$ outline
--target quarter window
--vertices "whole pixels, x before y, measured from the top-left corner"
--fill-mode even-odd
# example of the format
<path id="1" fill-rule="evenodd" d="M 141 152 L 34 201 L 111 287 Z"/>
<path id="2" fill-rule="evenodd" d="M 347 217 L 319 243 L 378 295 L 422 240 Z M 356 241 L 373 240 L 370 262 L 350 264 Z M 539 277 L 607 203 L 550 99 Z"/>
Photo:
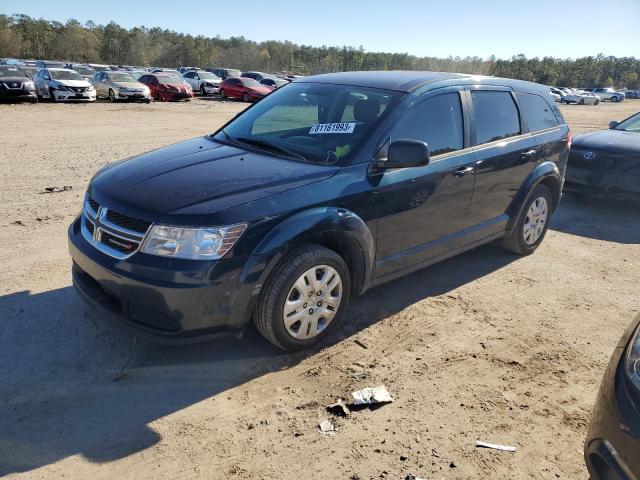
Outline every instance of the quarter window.
<path id="1" fill-rule="evenodd" d="M 558 122 L 550 106 L 541 96 L 533 94 L 518 93 L 518 98 L 523 111 L 528 123 L 530 131 L 533 132 L 556 127 Z"/>
<path id="2" fill-rule="evenodd" d="M 429 98 L 414 107 L 401 117 L 392 135 L 392 141 L 400 139 L 408 139 L 424 141 L 428 144 L 432 156 L 439 155 L 464 148 L 462 111 L 458 92 L 444 94 Z"/>
<path id="3" fill-rule="evenodd" d="M 517 108 L 510 93 L 501 91 L 472 91 L 471 94 L 473 102 L 474 118 L 474 123 L 476 135 L 476 145 L 499 140 L 521 134 L 519 116 Z"/>

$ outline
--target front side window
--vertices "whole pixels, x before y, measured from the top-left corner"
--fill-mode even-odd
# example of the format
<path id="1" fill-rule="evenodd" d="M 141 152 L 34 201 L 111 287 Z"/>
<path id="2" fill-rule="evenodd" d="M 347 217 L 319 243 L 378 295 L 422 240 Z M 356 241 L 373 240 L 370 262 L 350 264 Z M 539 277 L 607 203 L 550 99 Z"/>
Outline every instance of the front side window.
<path id="1" fill-rule="evenodd" d="M 517 108 L 510 93 L 502 91 L 483 91 L 479 90 L 471 92 L 474 113 L 473 116 L 476 135 L 475 145 L 482 144 L 507 138 L 521 134 L 519 116 Z"/>
<path id="2" fill-rule="evenodd" d="M 459 94 L 455 92 L 431 97 L 415 106 L 401 117 L 395 126 L 391 137 L 391 141 L 402 139 L 420 140 L 428 144 L 431 156 L 435 156 L 462 149 L 464 142 L 462 112 Z"/>
<path id="3" fill-rule="evenodd" d="M 529 126 L 531 132 L 539 131 L 558 126 L 558 122 L 551 108 L 544 98 L 536 94 L 518 93 L 517 96 Z"/>
<path id="4" fill-rule="evenodd" d="M 232 143 L 252 145 L 268 142 L 274 151 L 279 148 L 281 153 L 286 150 L 293 154 L 291 158 L 320 163 L 335 163 L 349 158 L 357 152 L 359 146 L 379 123 L 384 114 L 405 94 L 398 92 L 354 86 L 310 83 L 295 83 L 276 90 L 235 119 L 215 135 L 214 139 Z"/>

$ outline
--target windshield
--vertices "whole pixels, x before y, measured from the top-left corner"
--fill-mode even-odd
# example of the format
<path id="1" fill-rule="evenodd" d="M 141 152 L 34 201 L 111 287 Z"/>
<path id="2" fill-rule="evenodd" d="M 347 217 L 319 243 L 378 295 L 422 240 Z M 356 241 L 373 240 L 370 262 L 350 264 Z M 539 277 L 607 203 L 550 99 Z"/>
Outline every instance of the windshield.
<path id="1" fill-rule="evenodd" d="M 623 121 L 613 129 L 640 133 L 640 113 L 638 113 L 633 116 Z"/>
<path id="2" fill-rule="evenodd" d="M 232 69 L 226 69 L 226 73 L 228 77 L 238 77 L 240 76 L 242 72 L 240 70 Z"/>
<path id="3" fill-rule="evenodd" d="M 0 78 L 15 77 L 24 77 L 25 73 L 20 69 L 16 67 L 11 67 L 7 68 L 0 68 Z"/>
<path id="4" fill-rule="evenodd" d="M 207 72 L 203 72 L 199 71 L 197 73 L 200 78 L 203 79 L 219 80 L 219 77 L 211 73 Z"/>
<path id="5" fill-rule="evenodd" d="M 242 77 L 239 79 L 244 86 L 249 87 L 261 87 L 264 86 L 254 79 Z"/>
<path id="6" fill-rule="evenodd" d="M 156 76 L 157 79 L 160 84 L 181 84 L 183 80 L 179 79 L 176 75 L 176 77 L 170 75 L 167 75 L 163 76 Z"/>
<path id="7" fill-rule="evenodd" d="M 357 147 L 378 124 L 384 115 L 401 97 L 403 93 L 354 86 L 306 83 L 293 83 L 275 91 L 235 119 L 217 133 L 214 138 L 224 142 L 240 144 L 245 143 L 267 142 L 283 151 L 288 150 L 308 161 L 322 163 L 336 163 L 356 153 Z"/>
<path id="8" fill-rule="evenodd" d="M 75 66 L 73 69 L 79 73 L 83 75 L 89 76 L 93 76 L 96 73 L 94 69 L 88 67 L 82 66 Z"/>
<path id="9" fill-rule="evenodd" d="M 84 80 L 84 78 L 78 73 L 74 71 L 70 70 L 50 70 L 51 77 L 56 80 Z"/>
<path id="10" fill-rule="evenodd" d="M 147 72 L 129 72 L 129 74 L 132 78 L 136 80 L 140 78 L 142 76 L 147 74 Z"/>
<path id="11" fill-rule="evenodd" d="M 110 73 L 108 75 L 111 81 L 116 82 L 130 82 L 134 81 L 134 79 L 130 74 L 126 73 Z"/>

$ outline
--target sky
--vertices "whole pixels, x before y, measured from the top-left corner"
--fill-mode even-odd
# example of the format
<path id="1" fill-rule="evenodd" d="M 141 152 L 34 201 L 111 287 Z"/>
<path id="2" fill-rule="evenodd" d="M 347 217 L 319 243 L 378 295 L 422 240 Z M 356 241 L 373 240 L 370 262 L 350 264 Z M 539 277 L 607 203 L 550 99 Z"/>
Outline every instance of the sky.
<path id="1" fill-rule="evenodd" d="M 23 13 L 33 17 L 64 22 L 71 17 L 83 23 L 89 19 L 101 25 L 114 21 L 127 29 L 134 26 L 159 27 L 189 34 L 221 37 L 240 36 L 260 42 L 266 40 L 289 40 L 295 43 L 317 46 L 361 46 L 368 51 L 394 52 L 437 57 L 470 56 L 507 58 L 522 53 L 529 57 L 544 56 L 571 58 L 598 54 L 640 57 L 640 0 L 618 0 L 611 2 L 588 0 L 458 0 L 454 1 L 408 0 L 325 0 L 317 1 L 295 0 L 233 0 L 225 2 L 164 0 L 108 1 L 38 0 L 0 0 L 0 13 L 7 14 Z"/>

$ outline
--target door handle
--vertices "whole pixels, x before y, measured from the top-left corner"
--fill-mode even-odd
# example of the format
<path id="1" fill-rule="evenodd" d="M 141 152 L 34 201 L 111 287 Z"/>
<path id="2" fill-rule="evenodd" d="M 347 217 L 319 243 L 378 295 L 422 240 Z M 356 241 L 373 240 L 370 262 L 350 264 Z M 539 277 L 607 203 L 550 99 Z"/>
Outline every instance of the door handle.
<path id="1" fill-rule="evenodd" d="M 524 159 L 528 159 L 536 154 L 538 152 L 534 149 L 532 149 L 521 154 L 521 158 Z"/>
<path id="2" fill-rule="evenodd" d="M 470 173 L 474 171 L 474 167 L 461 167 L 455 171 L 454 174 L 455 176 L 460 178 L 461 177 L 465 176 L 465 174 Z"/>

